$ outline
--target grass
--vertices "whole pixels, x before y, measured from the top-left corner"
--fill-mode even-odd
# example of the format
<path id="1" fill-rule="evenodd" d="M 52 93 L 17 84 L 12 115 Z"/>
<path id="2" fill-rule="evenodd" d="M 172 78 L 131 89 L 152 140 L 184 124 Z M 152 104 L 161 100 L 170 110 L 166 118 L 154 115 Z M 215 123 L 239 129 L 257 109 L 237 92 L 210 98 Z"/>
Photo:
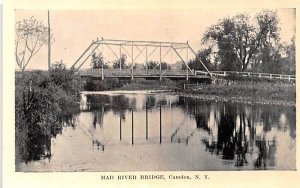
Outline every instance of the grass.
<path id="1" fill-rule="evenodd" d="M 229 84 L 221 83 L 205 85 L 201 85 L 197 87 L 192 87 L 187 89 L 182 92 L 185 94 L 190 94 L 203 97 L 204 98 L 216 100 L 235 101 L 239 101 L 255 103 L 278 104 L 295 105 L 296 101 L 296 89 L 295 84 L 288 83 L 270 82 L 264 82 L 242 81 L 234 81 Z"/>

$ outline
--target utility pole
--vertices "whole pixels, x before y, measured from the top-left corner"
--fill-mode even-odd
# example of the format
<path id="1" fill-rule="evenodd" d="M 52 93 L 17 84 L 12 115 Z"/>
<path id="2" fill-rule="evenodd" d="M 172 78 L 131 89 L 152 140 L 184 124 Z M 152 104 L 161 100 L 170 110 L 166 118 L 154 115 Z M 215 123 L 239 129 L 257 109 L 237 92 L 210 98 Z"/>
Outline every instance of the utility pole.
<path id="1" fill-rule="evenodd" d="M 50 14 L 48 9 L 48 70 L 50 70 L 51 64 L 51 43 L 50 28 Z"/>

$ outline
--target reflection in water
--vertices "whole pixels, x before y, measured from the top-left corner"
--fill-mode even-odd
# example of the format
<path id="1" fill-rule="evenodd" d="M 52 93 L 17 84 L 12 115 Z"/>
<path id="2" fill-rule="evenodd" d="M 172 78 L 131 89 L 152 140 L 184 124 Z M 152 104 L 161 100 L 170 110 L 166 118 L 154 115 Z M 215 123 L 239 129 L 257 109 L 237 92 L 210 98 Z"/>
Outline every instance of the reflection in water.
<path id="1" fill-rule="evenodd" d="M 62 114 L 58 117 L 58 122 L 51 126 L 50 132 L 49 133 L 36 126 L 32 128 L 33 124 L 29 124 L 30 128 L 27 129 L 32 130 L 27 132 L 26 146 L 26 150 L 27 158 L 26 163 L 36 160 L 46 159 L 50 161 L 52 155 L 51 148 L 51 140 L 52 138 L 56 138 L 57 135 L 62 133 L 62 131 L 63 127 L 67 127 L 72 126 L 75 130 L 75 121 L 76 115 L 74 114 L 78 113 L 79 108 L 74 107 L 67 110 Z"/>
<path id="2" fill-rule="evenodd" d="M 280 124 L 278 123 L 280 115 L 287 114 L 294 117 L 290 122 L 286 122 L 285 126 L 290 125 L 290 129 L 289 132 L 293 139 L 295 139 L 294 126 L 295 111 L 291 108 L 287 107 L 265 106 L 259 106 L 228 103 L 223 103 L 207 104 L 203 103 L 195 108 L 198 108 L 196 116 L 197 128 L 207 131 L 210 135 L 202 140 L 206 147 L 206 150 L 221 157 L 223 160 L 235 160 L 235 166 L 247 166 L 251 157 L 256 154 L 254 161 L 254 167 L 266 169 L 267 167 L 275 167 L 276 163 L 275 158 L 277 146 L 276 134 L 271 136 L 269 133 L 274 129 L 277 131 L 284 131 Z"/>
<path id="3" fill-rule="evenodd" d="M 131 167 L 141 159 L 134 155 L 138 154 L 151 161 L 160 160 L 163 155 L 163 163 L 155 169 L 170 170 L 196 170 L 241 169 L 295 169 L 295 140 L 296 136 L 295 107 L 274 106 L 210 101 L 204 101 L 194 98 L 161 94 L 112 94 L 102 95 L 89 95 L 83 96 L 83 102 L 81 106 L 81 112 L 76 116 L 66 116 L 61 122 L 67 126 L 72 126 L 75 132 L 67 134 L 79 134 L 72 146 L 68 144 L 70 138 L 62 136 L 58 139 L 53 139 L 56 148 L 51 149 L 51 143 L 48 147 L 49 152 L 55 152 L 59 156 L 65 156 L 61 154 L 67 149 L 59 145 L 68 145 L 68 147 L 77 147 L 84 150 L 86 154 L 78 154 L 78 160 L 82 160 L 89 156 L 94 156 L 96 151 L 101 151 L 103 156 L 96 164 L 109 165 L 107 170 L 112 170 L 113 165 L 110 161 L 117 156 L 124 156 L 123 161 L 131 162 Z M 85 140 L 89 142 L 91 147 L 84 145 Z M 124 162 L 117 169 L 123 169 Z M 63 159 L 57 158 L 59 165 Z M 150 167 L 143 170 L 154 169 Z M 107 161 L 102 158 L 107 157 Z"/>

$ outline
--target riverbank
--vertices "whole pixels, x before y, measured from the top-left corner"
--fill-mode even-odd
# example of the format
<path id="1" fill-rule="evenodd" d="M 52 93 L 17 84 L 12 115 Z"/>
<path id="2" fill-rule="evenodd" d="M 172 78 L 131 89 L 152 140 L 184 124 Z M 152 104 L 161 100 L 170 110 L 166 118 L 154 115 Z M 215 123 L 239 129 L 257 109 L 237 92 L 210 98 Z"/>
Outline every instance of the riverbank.
<path id="1" fill-rule="evenodd" d="M 51 158 L 51 139 L 61 132 L 63 125 L 62 121 L 67 121 L 65 116 L 71 119 L 71 115 L 76 111 L 79 112 L 79 107 L 81 84 L 80 76 L 75 75 L 73 71 L 66 69 L 64 65 L 60 63 L 53 64 L 50 71 L 26 71 L 16 74 L 15 81 L 15 157 L 16 169 L 18 172 L 18 165 L 22 162 L 28 162 L 41 159 L 42 158 Z"/>
<path id="2" fill-rule="evenodd" d="M 208 100 L 238 102 L 258 104 L 270 104 L 279 105 L 296 106 L 296 85 L 292 83 L 286 83 L 263 81 L 258 82 L 252 81 L 240 81 L 220 82 L 208 84 L 197 84 L 191 85 L 183 89 L 183 83 L 178 82 L 169 80 L 167 84 L 163 83 L 163 84 L 156 83 L 155 85 L 151 84 L 139 83 L 129 83 L 116 90 L 172 90 L 171 94 L 186 96 L 195 97 L 199 98 L 203 100 Z"/>
<path id="3" fill-rule="evenodd" d="M 238 102 L 260 104 L 270 104 L 281 105 L 296 106 L 296 86 L 293 84 L 271 83 L 265 82 L 258 83 L 247 81 L 249 82 L 235 82 L 230 85 L 224 84 L 214 84 L 197 86 L 180 91 L 175 92 L 180 95 L 196 97 L 200 98 L 204 100 L 210 100 L 225 101 Z"/>

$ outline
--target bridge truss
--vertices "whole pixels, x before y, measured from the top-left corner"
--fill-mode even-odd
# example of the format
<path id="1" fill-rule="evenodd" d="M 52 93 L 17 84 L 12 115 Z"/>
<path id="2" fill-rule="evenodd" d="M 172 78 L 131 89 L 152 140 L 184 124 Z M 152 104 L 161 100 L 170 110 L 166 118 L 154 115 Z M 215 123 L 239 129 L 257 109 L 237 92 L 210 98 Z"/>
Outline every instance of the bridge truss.
<path id="1" fill-rule="evenodd" d="M 190 59 L 189 54 L 190 54 L 200 62 L 208 76 L 211 77 L 212 75 L 205 65 L 199 58 L 196 53 L 191 47 L 188 42 L 184 43 L 176 42 L 168 42 L 146 41 L 136 41 L 122 40 L 104 39 L 92 41 L 92 42 L 71 67 L 77 71 L 83 74 L 95 73 L 99 75 L 104 79 L 105 74 L 109 72 L 114 73 L 115 77 L 123 75 L 127 73 L 131 78 L 155 75 L 155 70 L 160 80 L 165 76 L 168 77 L 182 75 L 182 69 L 178 69 L 177 73 L 167 69 L 171 69 L 169 65 L 167 68 L 162 69 L 162 63 L 167 63 L 167 65 L 174 64 L 174 59 L 178 65 L 184 65 L 185 69 L 186 79 L 190 75 L 195 75 L 195 72 L 187 65 Z M 93 71 L 91 68 L 85 69 L 83 67 L 93 54 L 98 52 L 102 54 L 104 60 L 109 61 L 106 56 L 107 55 L 119 62 L 118 68 L 112 69 L 105 69 L 102 62 L 102 68 Z M 128 64 L 127 68 L 122 68 L 121 59 L 123 55 L 126 55 Z M 148 62 L 154 59 L 157 64 L 151 70 L 148 66 Z M 144 70 L 134 68 L 136 64 L 142 64 Z"/>

